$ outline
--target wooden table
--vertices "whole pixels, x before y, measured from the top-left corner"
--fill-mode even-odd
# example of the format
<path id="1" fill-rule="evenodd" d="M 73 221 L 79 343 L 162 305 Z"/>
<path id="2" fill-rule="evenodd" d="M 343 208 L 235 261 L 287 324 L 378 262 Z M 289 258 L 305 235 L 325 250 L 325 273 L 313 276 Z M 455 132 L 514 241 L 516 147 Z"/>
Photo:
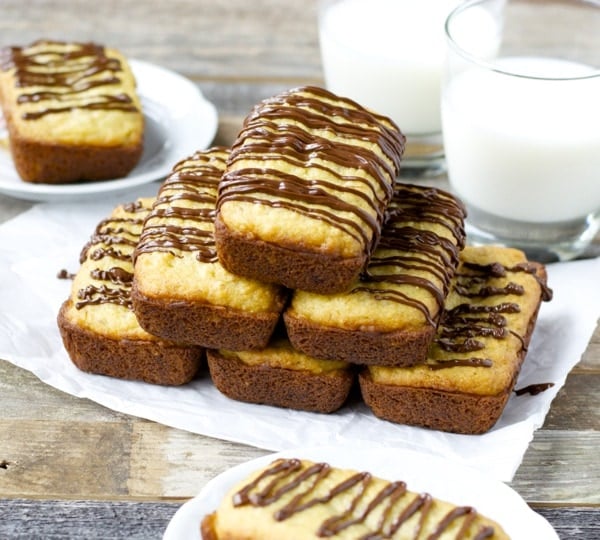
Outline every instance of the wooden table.
<path id="1" fill-rule="evenodd" d="M 265 450 L 196 435 L 109 410 L 87 400 L 66 395 L 40 382 L 30 373 L 0 359 L 0 538 L 160 538 L 170 518 L 183 502 L 197 494 L 207 481 L 233 465 L 266 454 Z M 230 144 L 245 114 L 254 103 L 281 90 L 304 83 L 323 83 L 316 29 L 316 7 L 315 2 L 179 0 L 165 1 L 106 0 L 92 3 L 85 0 L 33 0 L 24 8 L 21 0 L 0 1 L 0 46 L 27 43 L 41 37 L 97 41 L 118 47 L 129 56 L 155 63 L 183 74 L 195 82 L 219 110 L 220 121 L 215 143 Z M 598 327 L 583 357 L 572 371 L 553 404 L 542 429 L 537 431 L 511 486 L 554 525 L 561 538 L 600 539 L 600 331 Z M 0 196 L 0 223 L 31 207 L 31 203 Z"/>

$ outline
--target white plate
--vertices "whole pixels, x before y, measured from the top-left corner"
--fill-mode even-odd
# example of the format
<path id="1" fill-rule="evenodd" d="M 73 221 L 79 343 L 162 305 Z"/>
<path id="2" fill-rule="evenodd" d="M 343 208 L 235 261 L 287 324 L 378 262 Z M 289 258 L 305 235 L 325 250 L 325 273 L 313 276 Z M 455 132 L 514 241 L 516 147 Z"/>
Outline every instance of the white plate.
<path id="1" fill-rule="evenodd" d="M 217 111 L 213 104 L 206 100 L 198 88 L 189 80 L 167 69 L 140 60 L 129 60 L 135 76 L 146 122 L 143 154 L 137 166 L 124 178 L 94 182 L 59 185 L 37 184 L 22 181 L 15 170 L 10 154 L 5 146 L 0 146 L 0 192 L 17 198 L 38 201 L 63 201 L 88 198 L 102 194 L 121 192 L 166 177 L 176 162 L 198 150 L 206 149 L 214 138 L 218 124 Z M 3 128 L 3 120 L 0 113 L 0 139 L 6 139 L 7 135 Z"/>
<path id="2" fill-rule="evenodd" d="M 426 492 L 436 497 L 456 504 L 473 506 L 477 511 L 500 523 L 512 540 L 558 540 L 558 535 L 544 518 L 532 510 L 516 492 L 502 482 L 489 478 L 473 469 L 448 462 L 437 457 L 402 449 L 363 449 L 328 446 L 295 449 L 268 455 L 233 467 L 207 483 L 198 496 L 187 502 L 175 513 L 164 534 L 163 540 L 200 540 L 199 526 L 203 516 L 215 510 L 230 487 L 253 471 L 266 465 L 278 457 L 293 457 L 326 462 L 339 467 L 371 472 L 382 478 L 405 481 L 409 490 L 416 492 Z"/>

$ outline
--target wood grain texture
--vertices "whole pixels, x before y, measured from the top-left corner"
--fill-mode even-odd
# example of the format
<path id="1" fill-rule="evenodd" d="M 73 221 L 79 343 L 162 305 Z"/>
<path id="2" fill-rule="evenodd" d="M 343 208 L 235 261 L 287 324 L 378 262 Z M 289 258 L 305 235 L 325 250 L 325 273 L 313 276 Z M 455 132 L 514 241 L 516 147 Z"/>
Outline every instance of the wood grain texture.
<path id="1" fill-rule="evenodd" d="M 0 462 L 5 462 L 6 468 L 0 469 L 0 495 L 15 497 L 31 496 L 35 498 L 48 496 L 73 498 L 98 497 L 130 497 L 138 499 L 163 497 L 185 498 L 193 496 L 207 481 L 234 465 L 267 454 L 265 450 L 210 438 L 178 430 L 110 410 L 88 400 L 67 395 L 44 384 L 30 373 L 0 360 L 0 390 L 4 407 L 0 428 Z M 597 389 L 598 379 L 582 375 L 568 378 L 564 393 L 558 393 L 544 428 L 537 431 L 511 486 L 528 500 L 542 504 L 581 503 L 600 505 L 600 462 L 597 458 L 600 430 L 590 428 L 585 422 L 598 423 L 598 401 L 588 399 Z"/>
<path id="2" fill-rule="evenodd" d="M 0 522 L 0 537 L 9 540 L 61 540 L 66 538 L 93 540 L 160 540 L 169 522 L 182 503 L 168 502 L 79 501 L 34 501 L 19 499 L 0 499 L 0 512 L 4 518 Z M 533 506 L 534 510 L 548 520 L 558 533 L 561 540 L 592 540 L 600 538 L 600 521 L 596 510 L 584 507 L 562 508 L 550 508 Z"/>
<path id="3" fill-rule="evenodd" d="M 236 0 L 180 0 L 169 2 L 140 2 L 136 0 L 105 0 L 93 4 L 93 16 L 88 0 L 29 0 L 25 15 L 22 0 L 3 0 L 0 4 L 0 46 L 26 44 L 40 38 L 63 39 L 77 41 L 94 41 L 116 47 L 130 57 L 152 62 L 198 80 L 215 79 L 255 80 L 264 78 L 297 81 L 322 77 L 317 34 L 316 1 L 286 2 L 279 0 L 255 0 L 251 2 Z"/>

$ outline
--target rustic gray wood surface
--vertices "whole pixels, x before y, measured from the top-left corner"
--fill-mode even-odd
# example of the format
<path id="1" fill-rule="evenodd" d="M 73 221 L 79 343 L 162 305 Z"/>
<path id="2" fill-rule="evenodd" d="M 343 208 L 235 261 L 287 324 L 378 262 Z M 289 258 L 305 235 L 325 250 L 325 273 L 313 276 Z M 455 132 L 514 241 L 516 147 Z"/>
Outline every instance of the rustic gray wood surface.
<path id="1" fill-rule="evenodd" d="M 199 492 L 206 482 L 235 464 L 266 454 L 265 450 L 196 435 L 106 409 L 90 401 L 70 396 L 43 384 L 32 374 L 0 359 L 0 538 L 160 538 L 171 516 L 182 503 Z M 129 56 L 161 65 L 191 78 L 218 108 L 220 121 L 215 143 L 228 145 L 233 140 L 248 109 L 259 100 L 296 84 L 323 82 L 318 50 L 315 2 L 286 2 L 282 0 L 227 1 L 195 0 L 156 1 L 112 0 L 91 3 L 85 0 L 30 0 L 25 11 L 22 0 L 0 0 L 0 46 L 23 44 L 44 37 L 72 40 L 92 40 L 118 47 Z M 587 350 L 556 398 L 541 430 L 537 431 L 511 486 L 554 525 L 561 538 L 600 539 L 600 331 L 598 327 Z M 0 196 L 0 223 L 30 208 L 31 203 Z"/>

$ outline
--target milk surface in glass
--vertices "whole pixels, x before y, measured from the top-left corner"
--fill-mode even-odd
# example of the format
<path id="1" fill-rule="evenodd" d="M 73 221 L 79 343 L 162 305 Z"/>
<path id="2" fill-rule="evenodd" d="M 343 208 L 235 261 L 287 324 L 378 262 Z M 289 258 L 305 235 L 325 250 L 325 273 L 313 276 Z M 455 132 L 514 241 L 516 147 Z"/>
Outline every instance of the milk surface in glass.
<path id="1" fill-rule="evenodd" d="M 523 222 L 552 223 L 579 219 L 600 209 L 600 77 L 588 66 L 559 59 L 521 57 L 495 60 L 493 69 L 472 68 L 455 75 L 444 92 L 442 110 L 446 156 L 451 183 L 455 191 L 468 205 L 493 215 Z"/>

